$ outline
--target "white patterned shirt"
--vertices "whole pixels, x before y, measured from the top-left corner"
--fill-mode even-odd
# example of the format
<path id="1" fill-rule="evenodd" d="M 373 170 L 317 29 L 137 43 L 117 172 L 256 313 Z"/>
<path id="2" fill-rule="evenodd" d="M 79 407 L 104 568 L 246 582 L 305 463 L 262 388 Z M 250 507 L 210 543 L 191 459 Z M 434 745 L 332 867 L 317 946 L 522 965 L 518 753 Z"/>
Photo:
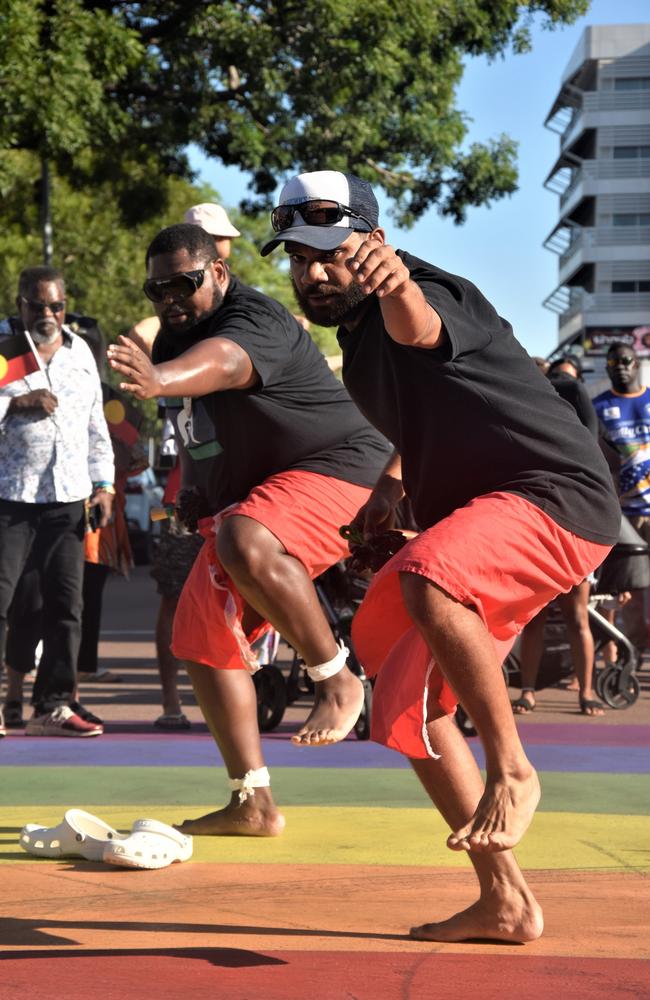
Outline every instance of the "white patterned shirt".
<path id="1" fill-rule="evenodd" d="M 42 370 L 0 387 L 0 500 L 33 503 L 74 502 L 91 496 L 93 482 L 114 482 L 114 464 L 113 451 L 103 409 L 101 384 L 93 355 L 84 340 L 64 326 L 62 344 Z M 48 389 L 57 397 L 58 406 L 50 417 L 41 410 L 8 411 L 11 399 L 36 389 Z M 4 321 L 0 326 L 0 335 L 11 331 Z"/>

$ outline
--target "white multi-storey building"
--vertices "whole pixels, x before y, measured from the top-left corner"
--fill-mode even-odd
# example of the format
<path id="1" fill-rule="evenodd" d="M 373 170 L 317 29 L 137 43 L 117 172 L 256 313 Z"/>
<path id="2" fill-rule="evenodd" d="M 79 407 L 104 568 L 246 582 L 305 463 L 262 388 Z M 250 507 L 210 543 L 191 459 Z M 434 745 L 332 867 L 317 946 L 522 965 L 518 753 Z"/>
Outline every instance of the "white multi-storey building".
<path id="1" fill-rule="evenodd" d="M 545 124 L 560 135 L 560 151 L 544 185 L 559 195 L 559 218 L 544 245 L 559 255 L 559 284 L 543 304 L 559 313 L 558 343 L 594 356 L 594 369 L 602 369 L 596 360 L 614 340 L 623 340 L 650 358 L 650 24 L 586 27 L 566 69 L 559 91 Z"/>

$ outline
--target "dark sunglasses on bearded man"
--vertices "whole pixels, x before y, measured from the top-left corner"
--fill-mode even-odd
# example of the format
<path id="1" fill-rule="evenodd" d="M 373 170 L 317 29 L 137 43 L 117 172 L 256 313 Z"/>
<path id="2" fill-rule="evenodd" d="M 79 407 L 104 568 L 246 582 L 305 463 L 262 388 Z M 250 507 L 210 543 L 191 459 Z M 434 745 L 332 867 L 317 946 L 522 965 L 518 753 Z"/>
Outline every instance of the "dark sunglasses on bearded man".
<path id="1" fill-rule="evenodd" d="M 161 279 L 149 278 L 143 284 L 142 289 L 147 298 L 153 302 L 163 302 L 167 297 L 175 300 L 191 298 L 204 282 L 205 273 L 210 263 L 219 258 L 214 258 L 202 268 L 179 273 Z"/>
<path id="2" fill-rule="evenodd" d="M 369 226 L 371 231 L 374 227 L 368 219 L 339 202 L 319 199 L 292 205 L 281 205 L 274 208 L 271 214 L 271 223 L 274 231 L 278 232 L 288 229 L 293 223 L 296 214 L 300 215 L 305 225 L 314 226 L 332 226 L 339 222 L 346 216 L 363 221 Z"/>

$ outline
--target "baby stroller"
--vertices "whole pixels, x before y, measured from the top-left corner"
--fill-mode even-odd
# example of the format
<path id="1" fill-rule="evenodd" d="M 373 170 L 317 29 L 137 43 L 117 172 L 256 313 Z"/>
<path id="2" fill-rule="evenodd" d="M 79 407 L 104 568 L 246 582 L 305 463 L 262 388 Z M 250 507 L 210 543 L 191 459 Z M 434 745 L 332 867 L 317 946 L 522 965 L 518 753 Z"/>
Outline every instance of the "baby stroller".
<path id="1" fill-rule="evenodd" d="M 595 671 L 595 687 L 598 695 L 611 709 L 626 709 L 636 702 L 640 693 L 640 685 L 636 674 L 639 664 L 639 653 L 626 635 L 602 613 L 608 605 L 617 605 L 616 597 L 623 592 L 647 588 L 650 584 L 650 548 L 623 516 L 619 540 L 594 576 L 588 608 L 589 622 L 594 639 L 596 660 L 611 641 L 615 644 L 617 655 L 616 662 L 606 661 L 604 667 Z M 570 648 L 563 617 L 557 602 L 551 602 L 544 627 L 544 649 L 537 676 L 536 689 L 554 686 L 571 674 L 573 669 Z M 520 640 L 518 638 L 502 667 L 506 686 L 521 687 L 520 662 Z M 474 727 L 460 704 L 456 714 L 457 725 L 466 736 L 475 735 Z"/>
<path id="2" fill-rule="evenodd" d="M 364 706 L 353 729 L 359 740 L 369 740 L 372 697 L 372 686 L 355 654 L 351 639 L 351 627 L 352 619 L 367 590 L 368 581 L 350 571 L 345 562 L 339 562 L 332 566 L 313 582 L 323 611 L 337 642 L 342 641 L 349 650 L 348 667 L 361 680 L 364 690 Z M 259 728 L 261 732 L 268 732 L 279 726 L 287 706 L 305 695 L 313 694 L 313 683 L 306 674 L 304 663 L 295 650 L 287 679 L 276 664 L 277 644 L 267 663 L 253 675 L 257 695 Z"/>

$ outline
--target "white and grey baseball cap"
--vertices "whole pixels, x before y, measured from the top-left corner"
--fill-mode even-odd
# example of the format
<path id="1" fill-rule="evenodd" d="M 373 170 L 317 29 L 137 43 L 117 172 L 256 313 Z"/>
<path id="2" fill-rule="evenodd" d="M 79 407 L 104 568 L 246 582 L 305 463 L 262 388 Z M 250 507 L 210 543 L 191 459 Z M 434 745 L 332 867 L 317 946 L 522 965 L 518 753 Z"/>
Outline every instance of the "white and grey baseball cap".
<path id="1" fill-rule="evenodd" d="M 282 189 L 278 206 L 273 211 L 271 217 L 275 234 L 262 248 L 261 253 L 264 257 L 284 241 L 291 241 L 321 250 L 331 250 L 341 245 L 352 231 L 370 232 L 378 226 L 378 203 L 369 183 L 352 174 L 329 170 L 322 170 L 298 175 L 289 180 Z"/>
<path id="2" fill-rule="evenodd" d="M 198 225 L 211 235 L 218 238 L 234 238 L 242 235 L 230 221 L 226 211 L 222 206 L 214 203 L 201 203 L 190 208 L 184 213 L 183 222 L 189 224 Z"/>

